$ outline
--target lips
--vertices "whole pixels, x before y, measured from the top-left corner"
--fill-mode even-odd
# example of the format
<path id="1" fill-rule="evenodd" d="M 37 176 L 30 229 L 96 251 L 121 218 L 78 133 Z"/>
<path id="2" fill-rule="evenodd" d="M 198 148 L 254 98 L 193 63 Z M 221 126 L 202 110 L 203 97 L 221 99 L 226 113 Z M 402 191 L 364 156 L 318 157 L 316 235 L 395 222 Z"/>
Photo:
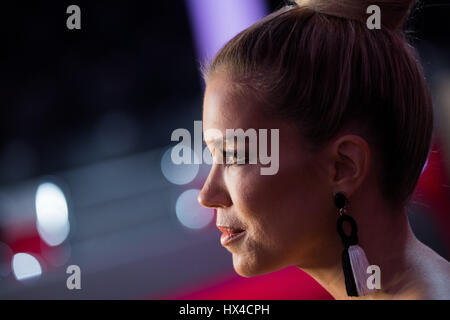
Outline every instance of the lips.
<path id="1" fill-rule="evenodd" d="M 222 233 L 222 235 L 220 239 L 222 246 L 226 246 L 239 239 L 244 235 L 245 231 L 244 229 L 231 227 L 227 226 L 217 226 L 218 228 Z"/>

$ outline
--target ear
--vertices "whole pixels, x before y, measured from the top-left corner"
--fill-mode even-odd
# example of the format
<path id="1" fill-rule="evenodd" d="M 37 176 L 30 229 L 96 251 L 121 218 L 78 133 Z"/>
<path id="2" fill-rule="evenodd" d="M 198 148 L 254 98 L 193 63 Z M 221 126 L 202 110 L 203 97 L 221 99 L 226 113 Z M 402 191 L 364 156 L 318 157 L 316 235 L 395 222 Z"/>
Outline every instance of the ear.
<path id="1" fill-rule="evenodd" d="M 369 169 L 371 153 L 367 142 L 359 136 L 355 135 L 344 135 L 335 140 L 330 146 L 330 157 L 331 161 L 330 166 L 330 181 L 335 192 L 343 192 L 349 196 L 357 190 L 367 176 Z"/>

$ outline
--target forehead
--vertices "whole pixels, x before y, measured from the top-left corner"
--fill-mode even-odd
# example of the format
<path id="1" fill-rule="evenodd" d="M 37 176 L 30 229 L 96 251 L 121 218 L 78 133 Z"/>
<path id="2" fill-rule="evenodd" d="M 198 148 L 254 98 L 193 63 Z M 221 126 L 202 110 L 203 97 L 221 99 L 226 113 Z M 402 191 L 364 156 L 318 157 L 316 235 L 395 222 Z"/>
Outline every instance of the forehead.
<path id="1" fill-rule="evenodd" d="M 268 129 L 277 128 L 274 124 L 273 118 L 269 117 L 263 110 L 264 107 L 248 92 L 246 94 L 245 89 L 241 89 L 225 76 L 221 75 L 216 75 L 210 79 L 207 85 L 203 105 L 203 130 L 216 129 L 224 134 L 227 129 L 236 129 L 240 128 L 246 130 L 251 128 L 256 129 Z"/>

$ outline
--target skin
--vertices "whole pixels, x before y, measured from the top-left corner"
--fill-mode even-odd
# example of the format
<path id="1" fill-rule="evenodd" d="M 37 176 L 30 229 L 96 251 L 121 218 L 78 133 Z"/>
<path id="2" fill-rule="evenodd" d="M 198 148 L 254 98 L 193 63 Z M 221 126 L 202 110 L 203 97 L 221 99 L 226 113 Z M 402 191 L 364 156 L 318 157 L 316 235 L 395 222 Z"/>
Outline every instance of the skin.
<path id="1" fill-rule="evenodd" d="M 216 224 L 232 226 L 246 230 L 242 237 L 225 248 L 231 252 L 235 271 L 246 278 L 268 273 L 294 265 L 308 273 L 337 299 L 349 299 L 346 293 L 341 263 L 342 244 L 336 230 L 337 210 L 333 202 L 333 195 L 337 192 L 345 192 L 350 202 L 348 212 L 358 223 L 359 244 L 365 251 L 370 264 L 377 264 L 381 270 L 381 289 L 369 295 L 356 299 L 450 299 L 450 267 L 448 262 L 416 239 L 409 226 L 404 208 L 393 208 L 382 198 L 376 177 L 379 168 L 374 165 L 374 157 L 367 142 L 357 134 L 345 133 L 335 138 L 319 151 L 310 152 L 295 126 L 264 113 L 262 107 L 252 98 L 236 88 L 224 72 L 212 76 L 208 81 L 204 98 L 203 129 L 206 134 L 209 129 L 217 129 L 225 135 L 225 129 L 279 129 L 279 172 L 274 175 L 260 175 L 260 164 L 239 164 L 229 165 L 214 163 L 197 200 L 204 206 L 216 209 Z M 211 137 L 204 136 L 208 147 L 215 158 L 218 152 Z"/>

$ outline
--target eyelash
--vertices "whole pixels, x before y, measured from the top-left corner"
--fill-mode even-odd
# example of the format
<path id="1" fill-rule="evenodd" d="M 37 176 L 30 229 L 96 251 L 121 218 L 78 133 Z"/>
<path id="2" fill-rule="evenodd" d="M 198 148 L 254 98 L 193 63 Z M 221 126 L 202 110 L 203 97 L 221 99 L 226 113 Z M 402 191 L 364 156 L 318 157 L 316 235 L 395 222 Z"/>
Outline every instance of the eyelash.
<path id="1" fill-rule="evenodd" d="M 247 156 L 245 154 L 245 162 L 243 163 L 236 163 L 240 160 L 237 160 L 237 153 L 236 150 L 233 155 L 233 158 L 236 158 L 236 160 L 235 161 L 231 163 L 227 163 L 227 156 L 226 152 L 223 153 L 224 165 L 226 167 L 230 167 L 235 165 L 239 166 L 242 165 L 247 164 L 248 160 Z"/>

